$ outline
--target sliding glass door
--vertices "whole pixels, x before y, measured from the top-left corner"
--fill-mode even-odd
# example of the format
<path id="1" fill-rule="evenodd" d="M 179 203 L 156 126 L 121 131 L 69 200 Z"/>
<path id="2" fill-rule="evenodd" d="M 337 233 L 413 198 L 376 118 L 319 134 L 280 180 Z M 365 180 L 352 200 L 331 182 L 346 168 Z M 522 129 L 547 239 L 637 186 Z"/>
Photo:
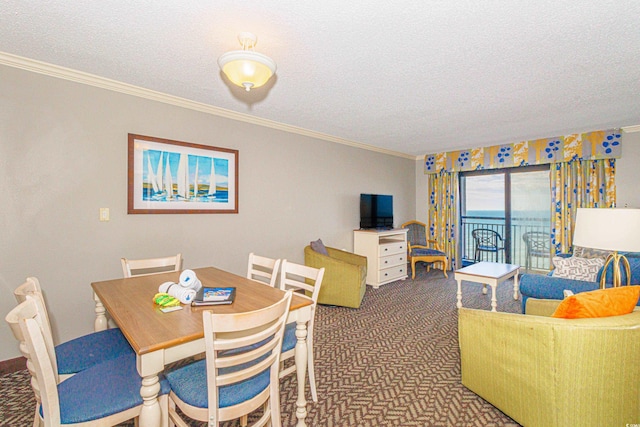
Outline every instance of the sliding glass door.
<path id="1" fill-rule="evenodd" d="M 550 213 L 550 186 L 548 165 L 524 167 L 462 173 L 460 179 L 461 209 L 461 241 L 462 259 L 464 265 L 480 261 L 491 261 L 517 264 L 529 269 L 545 270 L 549 269 Z"/>

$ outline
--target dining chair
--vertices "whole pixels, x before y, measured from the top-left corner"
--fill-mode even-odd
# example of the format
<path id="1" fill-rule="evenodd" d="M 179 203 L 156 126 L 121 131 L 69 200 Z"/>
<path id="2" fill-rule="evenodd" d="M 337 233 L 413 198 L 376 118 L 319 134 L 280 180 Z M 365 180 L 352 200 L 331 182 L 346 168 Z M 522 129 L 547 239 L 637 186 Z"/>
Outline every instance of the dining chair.
<path id="1" fill-rule="evenodd" d="M 407 233 L 408 249 L 408 257 L 410 261 L 412 270 L 412 279 L 415 279 L 415 266 L 417 262 L 425 262 L 427 265 L 427 271 L 429 271 L 431 264 L 440 263 L 442 266 L 442 270 L 445 277 L 447 277 L 448 259 L 446 255 L 439 244 L 436 240 L 427 239 L 426 230 L 426 224 L 415 220 L 402 223 L 401 228 L 405 228 L 409 230 Z"/>
<path id="2" fill-rule="evenodd" d="M 37 402 L 33 427 L 75 426 L 94 427 L 115 426 L 133 418 L 138 417 L 143 406 L 143 399 L 140 394 L 142 380 L 137 371 L 135 354 L 126 354 L 90 367 L 61 382 L 56 371 L 56 354 L 51 351 L 50 340 L 44 309 L 39 299 L 31 295 L 27 295 L 24 300 L 7 315 L 5 319 L 19 344 L 20 351 L 27 360 L 27 367 L 31 376 L 31 383 Z M 169 383 L 163 378 L 160 382 L 159 401 L 163 419 L 167 421 Z"/>
<path id="3" fill-rule="evenodd" d="M 316 268 L 289 262 L 285 258 L 282 262 L 280 276 L 280 289 L 285 290 L 302 291 L 304 293 L 303 297 L 308 298 L 313 302 L 311 309 L 311 315 L 307 327 L 307 360 L 309 380 L 313 401 L 317 402 L 317 393 L 314 367 L 313 344 L 314 319 L 317 306 L 317 302 L 320 291 L 325 270 L 325 268 Z M 280 378 L 296 372 L 296 368 L 295 364 L 285 368 L 284 361 L 295 356 L 295 347 L 297 343 L 297 338 L 295 334 L 297 324 L 294 322 L 286 325 L 283 339 Z"/>
<path id="4" fill-rule="evenodd" d="M 499 261 L 499 255 L 500 251 L 504 252 L 505 250 L 504 241 L 501 235 L 494 230 L 488 229 L 474 229 L 472 232 L 472 236 L 475 244 L 474 261 L 477 262 L 481 261 L 481 256 L 482 252 L 491 253 L 495 253 L 495 261 Z"/>
<path id="5" fill-rule="evenodd" d="M 135 354 L 122 332 L 117 328 L 87 334 L 54 346 L 48 312 L 39 280 L 35 277 L 28 277 L 24 283 L 14 290 L 14 295 L 18 303 L 24 302 L 29 295 L 39 301 L 42 313 L 42 327 L 45 332 L 44 336 L 48 347 L 55 353 L 54 368 L 62 380 L 79 372 L 106 361 L 128 354 Z"/>
<path id="6" fill-rule="evenodd" d="M 134 260 L 125 258 L 121 258 L 123 274 L 125 278 L 172 271 L 180 271 L 182 268 L 182 256 L 180 252 L 177 255 L 159 258 L 139 259 Z"/>
<path id="7" fill-rule="evenodd" d="M 169 403 L 169 418 L 171 423 L 181 427 L 190 426 L 181 417 L 176 408 L 189 418 L 207 422 L 209 427 L 219 426 L 221 422 L 244 417 L 262 406 L 264 411 L 254 426 L 270 425 L 276 427 L 281 426 L 279 392 L 279 365 L 285 323 L 288 315 L 292 294 L 289 290 L 277 303 L 268 307 L 250 312 L 225 314 L 202 311 L 206 355 L 205 359 L 166 373 L 171 388 Z"/>
<path id="8" fill-rule="evenodd" d="M 278 271 L 281 263 L 281 259 L 273 259 L 257 255 L 250 253 L 248 259 L 247 278 L 262 283 L 267 284 L 272 287 L 274 287 L 276 283 Z"/>

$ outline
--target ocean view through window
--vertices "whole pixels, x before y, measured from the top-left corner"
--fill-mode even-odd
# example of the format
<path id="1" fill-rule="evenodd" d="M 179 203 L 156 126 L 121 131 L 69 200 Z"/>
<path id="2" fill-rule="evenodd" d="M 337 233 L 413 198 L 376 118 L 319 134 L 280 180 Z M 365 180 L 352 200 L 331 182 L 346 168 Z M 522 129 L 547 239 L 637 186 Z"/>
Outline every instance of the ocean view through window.
<path id="1" fill-rule="evenodd" d="M 461 207 L 461 229 L 460 236 L 463 266 L 479 261 L 505 262 L 525 266 L 531 270 L 550 270 L 550 255 L 542 255 L 538 252 L 530 251 L 532 243 L 549 247 L 551 218 L 549 169 L 547 165 L 540 166 L 469 172 L 461 174 L 460 181 Z M 478 239 L 479 235 L 493 237 L 493 241 Z"/>

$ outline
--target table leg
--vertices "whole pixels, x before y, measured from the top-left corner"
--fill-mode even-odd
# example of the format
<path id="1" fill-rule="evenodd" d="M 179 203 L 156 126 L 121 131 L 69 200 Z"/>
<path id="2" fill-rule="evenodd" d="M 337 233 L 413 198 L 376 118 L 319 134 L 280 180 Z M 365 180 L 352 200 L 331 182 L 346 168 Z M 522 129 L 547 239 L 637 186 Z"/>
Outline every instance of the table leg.
<path id="1" fill-rule="evenodd" d="M 515 275 L 514 278 L 514 300 L 517 300 L 518 298 L 519 284 L 519 270 L 518 270 Z"/>
<path id="2" fill-rule="evenodd" d="M 492 307 L 491 311 L 493 312 L 497 312 L 497 303 L 496 292 L 497 284 L 491 284 L 492 291 L 491 306 Z M 486 284 L 485 287 L 486 289 Z"/>
<path id="3" fill-rule="evenodd" d="M 308 352 L 306 340 L 307 334 L 307 321 L 298 321 L 295 334 L 297 338 L 297 342 L 295 348 L 295 359 L 298 393 L 298 397 L 296 403 L 296 416 L 298 420 L 296 427 L 306 427 L 305 419 L 307 415 L 305 391 L 305 381 L 308 359 Z"/>
<path id="4" fill-rule="evenodd" d="M 462 299 L 461 284 L 462 280 L 460 279 L 455 280 L 457 281 L 457 308 L 462 308 Z"/>
<path id="5" fill-rule="evenodd" d="M 482 294 L 485 295 L 487 294 L 487 284 L 483 284 Z"/>
<path id="6" fill-rule="evenodd" d="M 108 321 L 106 315 L 106 310 L 104 306 L 96 294 L 94 293 L 95 308 L 96 318 L 94 322 L 94 331 L 97 332 L 106 330 L 108 327 Z"/>
<path id="7" fill-rule="evenodd" d="M 143 399 L 143 406 L 138 421 L 138 427 L 157 427 L 162 425 L 162 412 L 157 398 L 160 390 L 160 385 L 158 375 L 151 375 L 143 378 L 140 393 Z"/>

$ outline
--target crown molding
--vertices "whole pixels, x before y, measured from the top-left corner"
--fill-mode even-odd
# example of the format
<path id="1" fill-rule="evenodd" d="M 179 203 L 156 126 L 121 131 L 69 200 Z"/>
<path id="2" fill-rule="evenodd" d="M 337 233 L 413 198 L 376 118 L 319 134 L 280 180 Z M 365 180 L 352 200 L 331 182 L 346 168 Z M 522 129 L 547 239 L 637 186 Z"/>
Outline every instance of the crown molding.
<path id="1" fill-rule="evenodd" d="M 0 51 L 0 64 L 44 75 L 117 92 L 180 107 L 221 117 L 300 135 L 371 151 L 393 156 L 415 160 L 416 156 L 385 149 L 319 132 L 314 131 L 233 111 L 151 90 L 79 71 L 35 60 Z"/>
<path id="2" fill-rule="evenodd" d="M 625 132 L 625 133 L 629 133 L 640 132 L 640 125 L 632 125 L 634 126 L 629 126 L 621 127 L 621 130 Z"/>

